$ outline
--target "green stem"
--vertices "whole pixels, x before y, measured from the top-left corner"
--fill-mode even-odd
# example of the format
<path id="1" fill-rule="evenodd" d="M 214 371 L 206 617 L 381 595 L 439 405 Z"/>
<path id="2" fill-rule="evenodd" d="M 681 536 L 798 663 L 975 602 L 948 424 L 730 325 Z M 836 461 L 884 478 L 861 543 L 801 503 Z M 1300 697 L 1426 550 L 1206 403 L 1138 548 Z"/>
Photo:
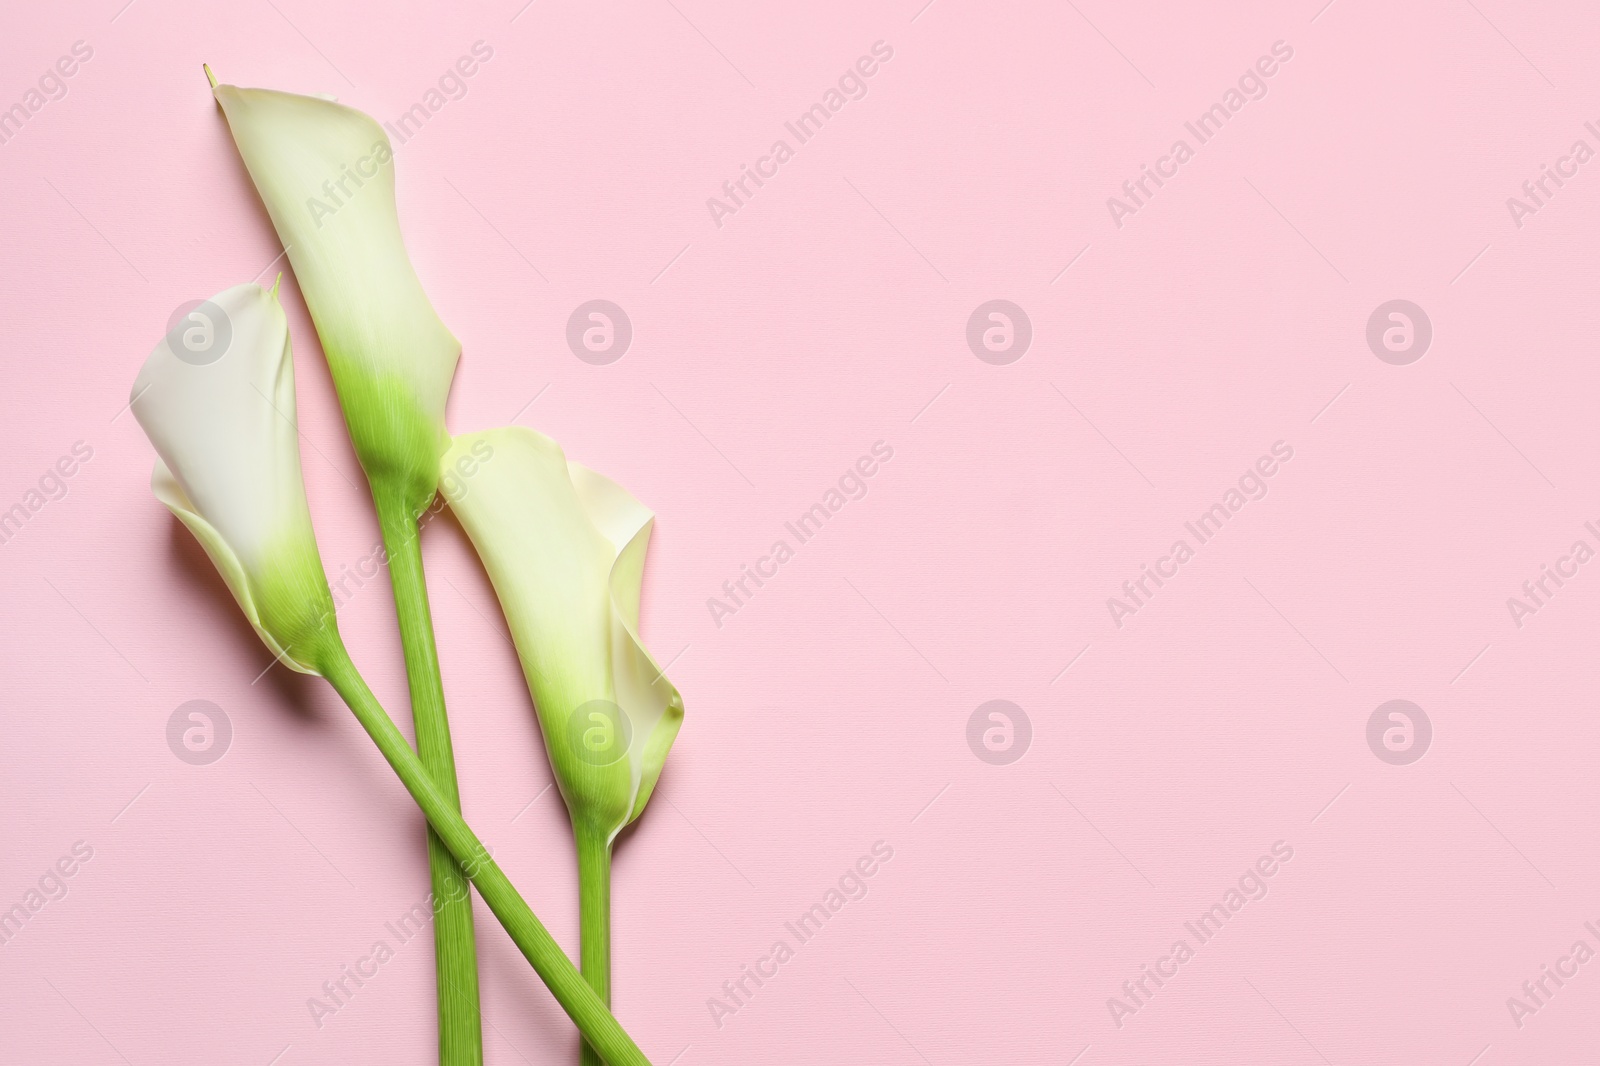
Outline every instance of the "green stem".
<path id="1" fill-rule="evenodd" d="M 418 757 L 446 800 L 459 813 L 460 803 L 452 744 L 421 556 L 417 517 L 408 511 L 401 493 L 385 490 L 375 481 L 372 487 L 387 555 L 411 698 Z M 430 827 L 427 841 L 432 890 L 434 895 L 439 1053 L 440 1066 L 481 1066 L 483 1059 L 481 1015 L 472 905 L 463 872 L 437 834 Z"/>
<path id="2" fill-rule="evenodd" d="M 488 853 L 481 841 L 434 783 L 415 752 L 376 699 L 341 646 L 336 643 L 316 666 L 347 704 L 401 780 L 441 840 L 458 860 L 486 903 L 585 1038 L 610 1066 L 650 1066 L 647 1059 L 565 954 Z"/>
<path id="3" fill-rule="evenodd" d="M 611 846 L 609 835 L 575 825 L 580 893 L 580 951 L 582 976 L 605 1005 L 610 1006 L 610 922 Z M 585 1041 L 580 1051 L 580 1066 L 601 1066 L 601 1056 Z"/>

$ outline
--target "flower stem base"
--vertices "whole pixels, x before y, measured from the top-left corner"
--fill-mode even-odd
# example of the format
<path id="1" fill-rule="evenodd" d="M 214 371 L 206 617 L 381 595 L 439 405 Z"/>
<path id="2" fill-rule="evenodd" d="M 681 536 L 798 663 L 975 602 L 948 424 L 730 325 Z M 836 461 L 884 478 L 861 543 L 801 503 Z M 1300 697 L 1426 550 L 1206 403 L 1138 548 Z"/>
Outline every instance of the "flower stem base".
<path id="1" fill-rule="evenodd" d="M 421 555 L 419 526 L 400 492 L 386 490 L 375 480 L 372 486 L 388 561 L 412 704 L 418 757 L 447 801 L 459 812 L 460 803 L 454 758 Z M 427 840 L 434 909 L 440 1066 L 481 1066 L 483 1059 L 481 1012 L 472 905 L 466 878 L 449 850 L 430 827 Z"/>
<path id="2" fill-rule="evenodd" d="M 605 1005 L 610 1006 L 610 924 L 611 846 L 609 835 L 584 828 L 575 828 L 577 848 L 580 892 L 580 954 L 582 976 Z M 604 1066 L 599 1055 L 586 1041 L 581 1045 L 580 1066 Z"/>
<path id="3" fill-rule="evenodd" d="M 596 1048 L 608 1066 L 650 1066 L 649 1062 L 488 853 L 482 842 L 434 783 L 415 752 L 376 699 L 341 646 L 317 663 L 319 672 L 333 685 L 405 786 L 437 834 L 453 854 L 486 903 L 589 1044 Z"/>

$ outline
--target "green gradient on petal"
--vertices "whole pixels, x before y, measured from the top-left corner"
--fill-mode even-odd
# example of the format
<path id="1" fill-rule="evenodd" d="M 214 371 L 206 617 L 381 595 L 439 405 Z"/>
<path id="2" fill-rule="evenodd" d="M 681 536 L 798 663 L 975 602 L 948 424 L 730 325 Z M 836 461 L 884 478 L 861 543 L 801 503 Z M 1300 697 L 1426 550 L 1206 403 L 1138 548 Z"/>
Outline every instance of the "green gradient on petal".
<path id="1" fill-rule="evenodd" d="M 608 841 L 644 810 L 683 718 L 682 698 L 645 648 L 637 633 L 640 592 L 653 515 L 617 484 L 567 460 L 556 441 L 520 426 L 457 436 L 441 461 L 441 487 L 483 562 L 509 625 L 557 781 L 575 825 Z M 584 733 L 591 726 L 592 700 L 619 705 L 633 727 L 626 758 L 600 765 L 585 756 Z"/>
<path id="2" fill-rule="evenodd" d="M 223 84 L 213 89 L 247 168 L 284 247 L 322 343 L 358 458 L 371 481 L 401 490 L 411 510 L 420 511 L 433 497 L 438 456 L 449 443 L 443 413 L 461 346 L 436 314 L 409 258 L 399 225 L 392 145 L 377 121 L 359 111 L 322 98 Z"/>

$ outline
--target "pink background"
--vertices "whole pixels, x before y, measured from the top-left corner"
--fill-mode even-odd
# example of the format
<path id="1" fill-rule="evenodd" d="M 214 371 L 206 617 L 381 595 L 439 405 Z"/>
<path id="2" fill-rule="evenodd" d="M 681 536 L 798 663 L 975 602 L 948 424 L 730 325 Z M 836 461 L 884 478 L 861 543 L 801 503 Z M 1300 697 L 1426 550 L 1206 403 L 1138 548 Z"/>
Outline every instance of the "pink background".
<path id="1" fill-rule="evenodd" d="M 686 695 L 687 720 L 653 805 L 616 860 L 616 1011 L 658 1066 L 748 1063 L 1572 1063 L 1600 1037 L 1600 959 L 1517 1027 L 1505 1002 L 1600 924 L 1599 564 L 1590 563 L 1519 629 L 1505 602 L 1600 519 L 1596 272 L 1600 162 L 1591 162 L 1518 228 L 1505 203 L 1600 119 L 1593 5 L 1489 0 L 994 4 L 955 0 L 759 5 L 713 0 L 353 5 L 305 0 L 100 0 L 15 6 L 0 37 L 0 105 L 10 106 L 79 39 L 94 55 L 0 153 L 6 409 L 0 510 L 17 503 L 81 439 L 95 455 L 0 551 L 7 689 L 0 759 L 0 908 L 14 904 L 78 840 L 95 855 L 0 953 L 5 1063 L 427 1063 L 434 1059 L 431 941 L 411 943 L 319 1030 L 305 1004 L 427 891 L 420 817 L 329 689 L 269 664 L 196 545 L 148 493 L 152 451 L 124 406 L 134 373 L 179 304 L 273 271 L 280 250 L 202 80 L 201 61 L 239 84 L 326 92 L 392 122 L 480 39 L 495 55 L 398 155 L 401 214 L 418 273 L 465 350 L 450 409 L 456 431 L 520 421 L 546 432 L 658 510 L 643 631 Z M 441 518 L 424 541 L 467 813 L 560 941 L 576 950 L 575 884 L 569 832 L 491 591 L 459 528 Z M 369 554 L 377 529 L 300 296 L 286 277 L 309 491 L 329 572 Z M 571 1062 L 576 1038 L 535 977 L 480 907 L 488 1062 Z M 855 99 L 719 229 L 705 204 L 879 39 L 895 51 Z M 715 625 L 706 604 L 879 439 L 895 458 L 736 615 Z M 1295 458 L 1120 630 L 1105 605 L 1279 439 Z M 1119 1029 L 1106 1005 L 1279 839 L 1295 854 L 1253 901 Z M 1294 58 L 1135 215 L 1115 226 L 1105 203 L 1281 39 Z M 895 857 L 720 1029 L 706 1005 L 879 839 Z M 354 657 L 404 726 L 407 697 L 387 584 L 376 580 L 340 612 Z M 564 343 L 567 315 L 594 297 L 626 308 L 636 339 L 615 365 L 587 366 Z M 1420 362 L 1390 366 L 1364 340 L 1373 308 L 1400 297 L 1426 309 L 1435 339 Z M 987 365 L 964 339 L 972 309 L 997 297 L 1024 307 L 1035 337 L 1019 362 Z M 1367 718 L 1391 698 L 1421 705 L 1435 732 L 1421 761 L 1390 766 L 1367 748 Z M 191 698 L 223 707 L 235 733 L 220 762 L 189 766 L 167 747 L 167 718 Z M 1034 736 L 1019 762 L 990 766 L 967 747 L 968 716 L 992 698 L 1022 706 Z"/>

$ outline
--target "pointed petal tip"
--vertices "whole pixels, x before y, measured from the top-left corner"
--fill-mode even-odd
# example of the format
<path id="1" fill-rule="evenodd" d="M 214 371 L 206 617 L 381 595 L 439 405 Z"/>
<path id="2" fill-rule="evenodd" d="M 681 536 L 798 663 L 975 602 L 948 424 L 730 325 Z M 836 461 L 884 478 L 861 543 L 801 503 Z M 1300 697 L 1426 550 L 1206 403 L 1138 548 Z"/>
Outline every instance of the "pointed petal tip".
<path id="1" fill-rule="evenodd" d="M 209 65 L 203 62 L 202 66 L 211 88 L 214 89 L 217 87 L 218 83 L 217 79 Z"/>

